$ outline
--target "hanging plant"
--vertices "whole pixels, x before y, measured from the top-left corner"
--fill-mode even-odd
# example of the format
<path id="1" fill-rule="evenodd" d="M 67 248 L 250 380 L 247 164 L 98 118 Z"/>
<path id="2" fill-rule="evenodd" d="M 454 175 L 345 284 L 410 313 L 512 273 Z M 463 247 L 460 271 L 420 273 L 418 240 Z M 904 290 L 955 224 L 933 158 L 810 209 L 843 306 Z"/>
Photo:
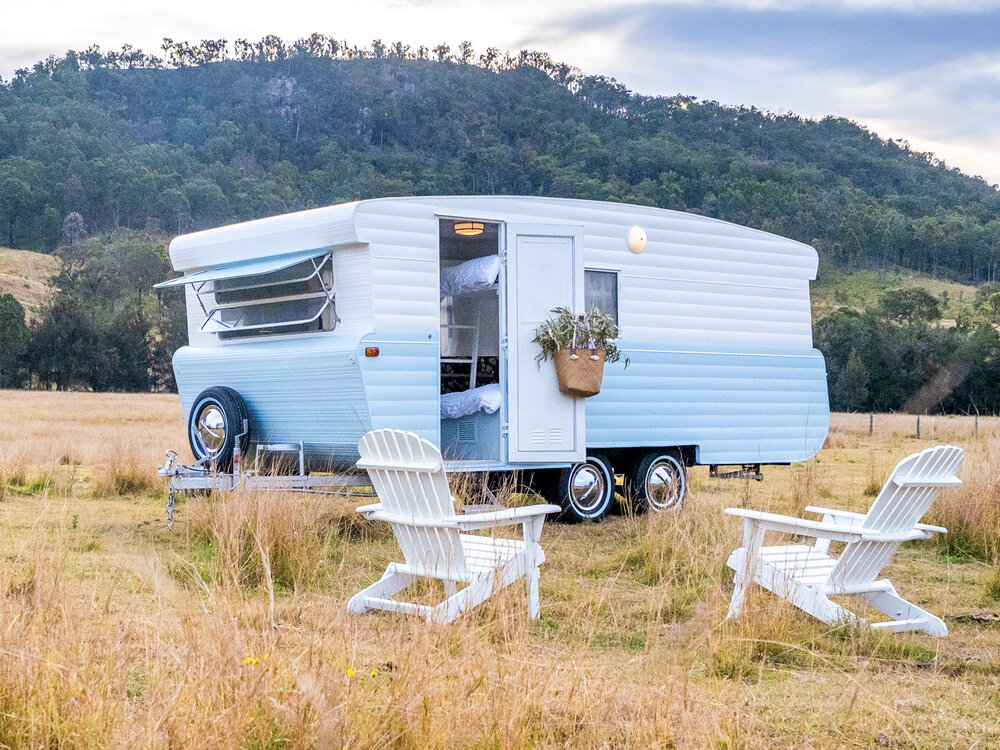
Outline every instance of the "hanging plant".
<path id="1" fill-rule="evenodd" d="M 541 350 L 535 359 L 540 362 L 554 359 L 560 391 L 568 395 L 578 397 L 590 397 L 600 392 L 604 363 L 618 361 L 621 357 L 615 341 L 619 332 L 613 317 L 594 308 L 582 315 L 577 316 L 563 306 L 552 309 L 554 317 L 545 321 L 537 328 L 533 342 L 538 344 Z"/>
<path id="2" fill-rule="evenodd" d="M 556 307 L 551 312 L 556 316 L 545 321 L 536 329 L 536 335 L 532 342 L 539 344 L 541 351 L 535 359 L 540 362 L 552 359 L 556 351 L 574 349 L 590 349 L 606 351 L 606 362 L 617 362 L 621 356 L 615 341 L 620 333 L 613 317 L 595 308 L 583 315 L 577 316 L 564 307 Z"/>

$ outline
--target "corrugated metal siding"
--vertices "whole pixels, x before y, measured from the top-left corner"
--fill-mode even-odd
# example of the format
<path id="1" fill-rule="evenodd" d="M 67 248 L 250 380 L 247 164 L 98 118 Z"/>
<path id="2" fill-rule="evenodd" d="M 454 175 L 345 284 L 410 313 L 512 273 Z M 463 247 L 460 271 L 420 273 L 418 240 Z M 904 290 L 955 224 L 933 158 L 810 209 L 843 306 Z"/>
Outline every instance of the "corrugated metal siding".
<path id="1" fill-rule="evenodd" d="M 358 237 L 371 247 L 375 331 L 380 335 L 389 331 L 409 331 L 431 336 L 436 342 L 439 338 L 440 314 L 438 220 L 431 205 L 419 202 L 379 200 L 362 203 L 356 213 Z"/>
<path id="2" fill-rule="evenodd" d="M 185 285 L 183 291 L 185 298 L 188 332 L 188 339 L 189 345 L 198 347 L 207 346 L 216 346 L 220 343 L 218 337 L 212 333 L 203 332 L 201 329 L 205 322 L 207 317 L 195 291 L 191 285 Z M 166 293 L 177 293 L 174 291 L 167 291 Z"/>
<path id="3" fill-rule="evenodd" d="M 358 242 L 354 227 L 354 211 L 359 204 L 355 202 L 313 209 L 215 228 L 179 236 L 170 243 L 169 253 L 174 270 L 184 272 L 229 263 L 273 256 Z"/>
<path id="4" fill-rule="evenodd" d="M 358 440 L 372 426 L 358 362 L 357 349 L 361 334 L 347 330 L 324 334 L 297 335 L 252 342 L 240 342 L 239 346 L 184 347 L 175 354 L 174 363 L 184 414 L 188 414 L 194 400 L 201 391 L 211 386 L 222 385 L 233 388 L 243 396 L 250 410 L 253 439 L 265 442 L 304 442 L 315 447 L 325 447 L 335 459 L 354 460 Z"/>
<path id="5" fill-rule="evenodd" d="M 631 340 L 686 343 L 743 344 L 765 347 L 799 347 L 807 349 L 812 346 L 811 316 L 808 281 L 801 281 L 799 289 L 680 281 L 623 272 L 619 276 L 619 318 L 623 336 Z"/>
<path id="6" fill-rule="evenodd" d="M 632 361 L 627 371 L 611 365 L 601 395 L 587 401 L 587 443 L 591 448 L 695 445 L 703 463 L 788 462 L 807 459 L 820 448 L 828 430 L 829 411 L 824 360 L 813 348 L 808 280 L 815 278 L 818 263 L 815 249 L 787 239 L 695 215 L 631 206 L 572 200 L 474 196 L 368 200 L 357 209 L 359 237 L 372 243 L 374 258 L 415 257 L 398 249 L 409 231 L 430 256 L 429 238 L 436 240 L 436 214 L 530 224 L 583 224 L 586 267 L 619 271 L 621 344 Z M 375 292 L 389 304 L 388 310 L 409 317 L 426 304 L 429 325 L 437 325 L 437 293 L 424 301 L 418 288 L 404 292 L 404 285 L 436 284 L 403 264 L 389 264 L 398 274 L 387 273 L 386 293 Z M 625 239 L 632 224 L 643 226 L 648 239 L 645 251 L 637 255 L 628 250 Z M 380 247 L 381 237 L 392 239 L 388 246 Z M 369 216 L 378 233 L 369 233 Z"/>
<path id="7" fill-rule="evenodd" d="M 440 437 L 439 391 L 440 317 L 438 219 L 426 205 L 405 202 L 375 201 L 362 203 L 356 215 L 358 237 L 370 246 L 373 299 L 373 334 L 363 343 L 380 347 L 380 357 L 363 360 L 363 375 L 373 426 L 411 430 L 439 445 Z"/>
<path id="8" fill-rule="evenodd" d="M 370 331 L 374 329 L 374 296 L 369 246 L 363 244 L 337 247 L 333 253 L 334 284 L 336 312 L 341 326 Z"/>
<path id="9" fill-rule="evenodd" d="M 587 444 L 591 448 L 699 445 L 699 463 L 782 463 L 804 460 L 817 453 L 827 435 L 829 416 L 824 357 L 817 350 L 755 350 L 748 347 L 673 347 L 661 350 L 655 342 L 622 342 L 623 353 L 630 360 L 626 368 L 624 361 L 607 366 L 602 393 L 587 400 Z"/>
<path id="10" fill-rule="evenodd" d="M 398 333 L 391 338 L 375 335 L 366 337 L 360 347 L 377 346 L 381 353 L 375 358 L 361 357 L 361 370 L 373 429 L 388 427 L 412 431 L 437 444 L 439 440 L 440 416 L 438 396 L 439 390 L 439 373 L 438 369 L 439 345 L 437 339 L 429 339 L 425 332 L 413 333 Z"/>

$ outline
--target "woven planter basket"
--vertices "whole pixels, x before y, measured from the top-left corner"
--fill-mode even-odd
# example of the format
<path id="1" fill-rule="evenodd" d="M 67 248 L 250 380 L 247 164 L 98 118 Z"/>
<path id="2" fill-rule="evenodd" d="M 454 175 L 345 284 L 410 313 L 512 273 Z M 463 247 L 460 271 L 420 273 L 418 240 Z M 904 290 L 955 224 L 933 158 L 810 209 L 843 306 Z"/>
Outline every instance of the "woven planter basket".
<path id="1" fill-rule="evenodd" d="M 565 349 L 555 351 L 553 355 L 560 392 L 570 396 L 584 398 L 596 395 L 600 392 L 606 355 L 606 350 L 588 349 Z"/>

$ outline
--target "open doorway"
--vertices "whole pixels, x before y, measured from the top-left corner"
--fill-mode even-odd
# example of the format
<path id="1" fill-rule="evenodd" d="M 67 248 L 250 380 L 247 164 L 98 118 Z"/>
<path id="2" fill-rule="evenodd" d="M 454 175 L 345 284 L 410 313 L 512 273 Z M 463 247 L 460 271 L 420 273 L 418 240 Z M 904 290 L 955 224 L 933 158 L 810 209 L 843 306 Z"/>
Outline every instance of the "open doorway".
<path id="1" fill-rule="evenodd" d="M 504 391 L 499 381 L 500 326 L 499 277 L 501 266 L 498 223 L 467 219 L 441 219 L 439 229 L 441 300 L 441 354 L 440 377 L 441 409 L 441 449 L 445 458 L 452 460 L 499 460 Z"/>

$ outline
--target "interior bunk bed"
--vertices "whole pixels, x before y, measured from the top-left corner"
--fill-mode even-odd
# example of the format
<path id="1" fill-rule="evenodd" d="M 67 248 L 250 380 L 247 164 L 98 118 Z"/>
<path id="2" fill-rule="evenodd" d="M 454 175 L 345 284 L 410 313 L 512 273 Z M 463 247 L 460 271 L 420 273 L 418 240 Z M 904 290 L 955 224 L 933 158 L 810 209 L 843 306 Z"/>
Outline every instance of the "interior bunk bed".
<path id="1" fill-rule="evenodd" d="M 492 254 L 441 268 L 442 332 L 441 384 L 441 447 L 447 459 L 460 460 L 498 459 L 500 447 L 501 413 L 503 394 L 499 380 L 498 323 L 499 319 L 498 280 L 501 264 L 499 255 Z"/>

